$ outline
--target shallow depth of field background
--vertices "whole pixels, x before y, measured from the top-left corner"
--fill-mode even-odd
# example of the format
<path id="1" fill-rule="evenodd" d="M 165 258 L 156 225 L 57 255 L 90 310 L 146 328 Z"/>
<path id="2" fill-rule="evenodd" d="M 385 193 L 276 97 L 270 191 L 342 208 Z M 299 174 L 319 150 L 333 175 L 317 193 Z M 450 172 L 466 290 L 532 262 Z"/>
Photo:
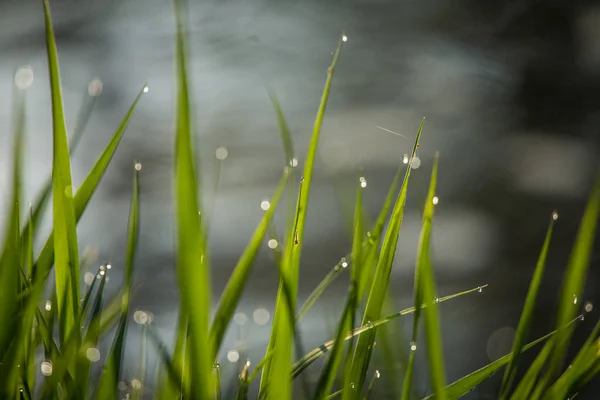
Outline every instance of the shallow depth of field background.
<path id="1" fill-rule="evenodd" d="M 322 133 L 308 215 L 306 240 L 300 271 L 300 303 L 351 246 L 350 223 L 357 177 L 364 176 L 368 184 L 364 202 L 374 219 L 403 155 L 408 152 L 422 116 L 427 118 L 414 172 L 391 283 L 399 309 L 411 306 L 414 262 L 422 208 L 435 149 L 441 152 L 433 251 L 439 294 L 444 295 L 483 284 L 491 285 L 482 292 L 440 306 L 449 383 L 509 351 L 519 314 L 551 211 L 557 207 L 559 214 L 532 338 L 552 330 L 558 287 L 600 156 L 600 1 L 523 0 L 488 3 L 471 0 L 442 0 L 265 1 L 220 1 L 191 1 L 189 16 L 192 84 L 196 113 L 196 146 L 201 162 L 204 209 L 211 214 L 212 297 L 217 297 L 262 214 L 261 203 L 272 195 L 285 161 L 276 121 L 265 87 L 270 85 L 278 95 L 290 125 L 301 167 L 332 52 L 342 29 L 348 37 L 336 73 Z M 173 122 L 173 63 L 174 23 L 171 2 L 159 0 L 55 0 L 51 3 L 59 51 L 68 127 L 73 128 L 83 98 L 100 92 L 88 129 L 71 165 L 76 183 L 84 177 L 144 82 L 149 86 L 94 200 L 79 225 L 81 247 L 98 252 L 98 263 L 111 262 L 109 292 L 120 286 L 130 194 L 130 168 L 133 158 L 142 162 L 141 234 L 133 309 L 153 313 L 153 323 L 167 342 L 172 343 L 178 314 L 174 274 L 172 204 Z M 28 64 L 35 74 L 28 95 L 26 197 L 32 199 L 51 171 L 51 122 L 42 11 L 40 3 L 0 0 L 0 208 L 5 211 L 11 147 L 11 96 L 16 68 Z M 273 259 L 265 242 L 242 302 L 235 324 L 230 330 L 220 359 L 225 380 L 234 377 L 245 357 L 258 362 L 266 349 L 278 281 Z M 333 336 L 348 279 L 343 275 L 300 324 L 305 347 L 312 348 Z M 575 335 L 581 339 L 590 331 L 600 306 L 600 251 L 595 251 L 583 301 L 599 304 Z M 133 323 L 128 334 L 126 368 L 129 379 L 135 378 L 140 329 Z M 482 385 L 469 397 L 483 399 L 494 393 L 497 377 Z M 152 394 L 154 354 L 151 350 L 145 392 Z M 417 375 L 419 389 L 423 394 L 429 388 L 425 369 Z M 224 161 L 214 157 L 220 145 L 228 149 Z M 214 182 L 218 170 L 220 179 L 216 195 Z M 285 214 L 279 213 L 277 224 L 282 227 Z M 385 399 L 385 384 L 376 390 Z M 395 345 L 409 347 L 406 337 Z"/>

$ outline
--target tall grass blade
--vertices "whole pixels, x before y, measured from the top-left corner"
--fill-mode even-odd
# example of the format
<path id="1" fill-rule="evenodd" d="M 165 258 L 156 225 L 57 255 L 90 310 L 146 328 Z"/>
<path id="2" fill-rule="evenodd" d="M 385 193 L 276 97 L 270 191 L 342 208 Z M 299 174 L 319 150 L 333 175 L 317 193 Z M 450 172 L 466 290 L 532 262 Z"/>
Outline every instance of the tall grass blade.
<path id="1" fill-rule="evenodd" d="M 52 106 L 53 134 L 53 168 L 52 172 L 53 192 L 53 199 L 54 243 L 56 287 L 58 304 L 59 335 L 61 346 L 65 343 L 69 327 L 73 326 L 79 309 L 79 269 L 77 237 L 75 227 L 75 213 L 69 151 L 60 82 L 58 57 L 52 24 L 48 0 L 43 1 L 46 32 L 46 43 L 48 59 Z"/>
<path id="2" fill-rule="evenodd" d="M 139 232 L 139 183 L 138 164 L 136 163 L 134 170 L 133 188 L 129 219 L 128 234 L 124 276 L 124 291 L 122 297 L 121 312 L 116 334 L 101 374 L 96 395 L 96 400 L 110 400 L 118 397 L 117 387 L 121 373 L 125 343 L 125 334 L 127 327 L 127 319 L 129 315 L 129 308 L 131 292 L 131 288 L 133 283 L 133 271 Z"/>
<path id="3" fill-rule="evenodd" d="M 417 346 L 421 307 L 426 304 L 425 313 L 429 310 L 434 310 L 434 324 L 439 329 L 436 306 L 434 290 L 433 275 L 430 257 L 430 243 L 434 210 L 433 197 L 434 197 L 437 177 L 438 159 L 437 154 L 435 159 L 428 193 L 425 204 L 423 219 L 423 223 L 418 246 L 414 282 L 415 311 L 413 321 L 413 328 L 408 361 L 403 387 L 402 400 L 409 400 L 411 391 L 413 370 Z M 428 351 L 430 355 L 430 367 L 435 363 L 441 363 L 443 369 L 443 359 L 431 359 L 438 356 L 442 357 L 439 343 L 434 343 L 431 347 L 429 331 L 433 328 L 429 326 L 431 315 L 426 315 Z M 435 393 L 439 393 L 446 385 L 439 381 L 439 371 L 431 370 L 430 374 L 434 383 Z M 433 341 L 441 339 L 433 337 Z M 444 379 L 442 370 L 442 379 Z"/>
<path id="4" fill-rule="evenodd" d="M 189 344 L 190 369 L 191 389 L 190 398 L 194 399 L 209 398 L 214 395 L 214 385 L 212 381 L 213 350 L 209 341 L 210 283 L 206 245 L 200 218 L 196 176 L 192 142 L 190 101 L 188 82 L 186 52 L 184 39 L 183 0 L 175 0 L 175 10 L 177 21 L 176 52 L 177 86 L 176 133 L 175 157 L 176 161 L 175 170 L 177 244 L 177 270 L 182 309 L 188 318 L 190 333 L 188 338 Z"/>
<path id="5" fill-rule="evenodd" d="M 511 396 L 511 400 L 527 399 L 529 396 L 536 382 L 541 371 L 552 351 L 552 344 L 549 340 L 544 346 L 528 369 L 524 376 L 519 383 Z"/>
<path id="6" fill-rule="evenodd" d="M 550 363 L 547 373 L 550 379 L 554 378 L 563 365 L 574 327 L 566 324 L 577 314 L 577 303 L 581 297 L 594 243 L 594 239 L 600 208 L 600 171 L 599 171 L 593 190 L 589 198 L 567 269 L 563 281 L 559 304 L 556 328 L 560 332 L 553 338 L 554 348 L 551 354 Z"/>
<path id="7" fill-rule="evenodd" d="M 328 99 L 334 72 L 341 50 L 343 41 L 341 36 L 329 69 L 319 108 L 317 114 L 305 164 L 304 172 L 298 196 L 297 209 L 293 232 L 287 243 L 282 272 L 282 276 L 290 282 L 290 293 L 291 309 L 289 309 L 284 299 L 283 289 L 281 283 L 276 302 L 274 320 L 269 346 L 269 350 L 274 349 L 273 357 L 265 366 L 261 380 L 261 392 L 269 385 L 267 400 L 287 400 L 291 398 L 291 383 L 289 379 L 290 374 L 294 325 L 289 323 L 295 321 L 295 307 L 298 281 L 299 263 L 303 242 L 304 228 L 312 177 L 313 169 L 321 128 Z"/>
<path id="8" fill-rule="evenodd" d="M 391 215 L 387 230 L 385 234 L 365 310 L 362 322 L 365 325 L 380 318 L 394 257 L 403 216 L 411 168 L 409 163 L 406 170 L 405 177 Z M 355 386 L 353 395 L 343 393 L 346 399 L 357 398 L 361 394 L 372 353 L 376 330 L 359 337 L 353 357 L 351 379 Z M 424 123 L 424 119 L 420 125 L 411 154 L 411 160 L 415 157 Z"/>
<path id="9" fill-rule="evenodd" d="M 555 211 L 552 215 L 543 246 L 537 262 L 533 277 L 530 285 L 514 340 L 512 350 L 512 358 L 505 371 L 502 382 L 499 396 L 501 400 L 506 398 L 510 390 L 517 371 L 517 366 L 522 346 L 527 340 L 535 309 L 535 305 L 541 284 L 554 224 L 558 215 Z"/>
<path id="10" fill-rule="evenodd" d="M 283 175 L 272 199 L 270 208 L 266 211 L 237 265 L 231 275 L 223 293 L 212 324 L 210 334 L 210 340 L 212 344 L 213 355 L 212 358 L 215 359 L 220 347 L 228 325 L 232 318 L 240 299 L 253 266 L 255 260 L 285 187 L 289 173 L 287 168 Z"/>
<path id="11" fill-rule="evenodd" d="M 8 396 L 16 392 L 18 375 L 14 360 L 20 359 L 19 353 L 24 350 L 21 336 L 14 336 L 13 326 L 18 323 L 19 311 L 23 312 L 22 306 L 17 300 L 21 293 L 21 252 L 20 227 L 21 175 L 22 153 L 25 124 L 25 108 L 24 97 L 21 93 L 15 92 L 14 114 L 14 120 L 12 182 L 11 194 L 8 215 L 9 219 L 6 225 L 5 241 L 0 259 L 0 322 L 0 375 L 0 395 Z M 24 316 L 31 316 L 27 312 Z"/>

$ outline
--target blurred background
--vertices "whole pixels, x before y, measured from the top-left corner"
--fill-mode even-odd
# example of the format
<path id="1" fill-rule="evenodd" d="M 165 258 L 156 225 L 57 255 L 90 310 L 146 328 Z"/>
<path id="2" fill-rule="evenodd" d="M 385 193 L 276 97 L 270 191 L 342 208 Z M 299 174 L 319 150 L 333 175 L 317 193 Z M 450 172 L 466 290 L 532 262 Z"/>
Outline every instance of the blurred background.
<path id="1" fill-rule="evenodd" d="M 320 141 L 300 273 L 300 304 L 339 260 L 351 250 L 351 216 L 358 177 L 367 178 L 365 199 L 368 215 L 374 221 L 396 171 L 411 146 L 422 116 L 427 118 L 413 174 L 390 285 L 398 311 L 413 304 L 412 283 L 421 216 L 434 152 L 441 151 L 433 249 L 438 291 L 441 296 L 489 283 L 487 289 L 440 306 L 447 376 L 449 383 L 509 352 L 522 305 L 552 211 L 559 213 L 531 339 L 553 329 L 557 295 L 569 254 L 600 159 L 600 1 L 549 0 L 457 1 L 424 0 L 278 1 L 192 0 L 188 12 L 197 155 L 202 174 L 202 200 L 211 221 L 210 243 L 214 304 L 262 215 L 261 203 L 272 196 L 286 161 L 266 86 L 276 91 L 291 129 L 300 173 L 329 64 L 342 29 L 347 37 L 335 76 Z M 86 132 L 71 162 L 76 186 L 83 180 L 145 82 L 149 85 L 99 190 L 79 224 L 81 250 L 97 257 L 91 273 L 101 264 L 111 262 L 109 291 L 117 293 L 123 266 L 133 160 L 142 162 L 141 232 L 133 310 L 152 315 L 152 323 L 169 346 L 173 343 L 178 315 L 178 296 L 174 271 L 172 182 L 173 168 L 174 19 L 170 0 L 53 0 L 51 4 L 57 38 L 68 127 L 72 133 L 81 111 L 93 98 L 94 108 Z M 11 159 L 11 98 L 17 69 L 32 83 L 27 90 L 26 198 L 32 201 L 51 172 L 51 121 L 42 6 L 36 1 L 0 0 L 0 205 L 5 211 Z M 255 364 L 263 357 L 268 339 L 278 280 L 272 253 L 266 240 L 220 356 L 225 395 L 232 396 L 236 377 L 246 357 Z M 307 351 L 332 337 L 346 292 L 348 275 L 343 273 L 299 325 Z M 155 353 L 150 346 L 143 350 L 140 325 L 129 325 L 124 395 L 140 382 L 148 399 L 154 390 Z M 374 392 L 377 399 L 393 398 L 401 379 L 402 354 L 409 350 L 410 316 L 397 323 L 389 340 L 398 353 L 391 365 L 379 353 L 373 364 L 382 373 Z M 582 305 L 599 301 L 600 249 L 594 255 Z M 465 398 L 494 398 L 501 373 Z M 417 394 L 431 392 L 424 361 L 418 363 Z M 600 304 L 578 328 L 576 338 L 581 341 L 594 326 Z M 139 351 L 148 351 L 148 368 L 140 373 L 136 362 Z M 589 399 L 600 387 L 597 382 L 578 398 Z M 276 225 L 282 233 L 286 212 L 278 212 Z M 306 371 L 307 381 L 318 379 L 318 367 Z"/>

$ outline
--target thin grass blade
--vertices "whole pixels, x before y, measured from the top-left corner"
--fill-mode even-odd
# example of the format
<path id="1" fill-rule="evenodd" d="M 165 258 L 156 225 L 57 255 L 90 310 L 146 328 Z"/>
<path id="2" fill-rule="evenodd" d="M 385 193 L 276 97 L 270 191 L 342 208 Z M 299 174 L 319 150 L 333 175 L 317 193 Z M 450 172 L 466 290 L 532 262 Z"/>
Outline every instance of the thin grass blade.
<path id="1" fill-rule="evenodd" d="M 406 170 L 405 177 L 391 215 L 389 224 L 382 245 L 362 322 L 363 326 L 371 322 L 379 319 L 385 296 L 396 249 L 399 234 L 403 216 L 411 168 L 409 163 Z M 376 329 L 359 338 L 353 357 L 351 379 L 355 386 L 353 393 L 344 392 L 343 396 L 344 400 L 358 397 L 362 391 L 372 352 Z M 415 157 L 424 123 L 424 119 L 420 125 L 411 154 L 411 159 Z"/>
<path id="2" fill-rule="evenodd" d="M 266 211 L 237 265 L 231 275 L 222 296 L 211 327 L 210 338 L 212 344 L 213 354 L 212 358 L 215 359 L 220 347 L 227 328 L 234 314 L 262 243 L 278 204 L 286 185 L 289 174 L 286 168 L 272 199 L 270 208 Z"/>
<path id="3" fill-rule="evenodd" d="M 96 395 L 96 400 L 110 400 L 118 397 L 118 393 L 117 389 L 122 366 L 125 343 L 125 334 L 127 327 L 127 320 L 129 313 L 129 309 L 131 290 L 133 283 L 133 273 L 139 233 L 139 180 L 138 165 L 137 162 L 134 168 L 133 190 L 130 208 L 124 279 L 124 289 L 121 306 L 121 313 L 114 341 L 108 355 L 103 369 L 100 378 Z"/>
<path id="4" fill-rule="evenodd" d="M 512 350 L 512 358 L 505 371 L 501 385 L 500 394 L 500 399 L 505 399 L 510 390 L 517 371 L 517 366 L 522 346 L 527 340 L 534 313 L 535 305 L 541 284 L 554 224 L 558 215 L 555 211 L 552 215 L 543 246 L 537 262 L 533 277 L 530 285 L 514 340 Z"/>
<path id="5" fill-rule="evenodd" d="M 297 208 L 293 231 L 286 245 L 286 253 L 282 270 L 282 275 L 290 284 L 290 291 L 291 309 L 287 306 L 281 283 L 276 302 L 274 321 L 268 350 L 275 349 L 270 362 L 265 365 L 261 379 L 260 392 L 264 391 L 269 386 L 267 400 L 287 400 L 291 398 L 291 383 L 288 378 L 291 371 L 292 342 L 294 329 L 296 299 L 300 256 L 303 243 L 304 228 L 314 164 L 321 128 L 328 99 L 334 72 L 341 50 L 343 41 L 341 36 L 329 69 L 319 108 L 317 114 L 305 164 L 304 172 L 298 196 Z"/>
<path id="6" fill-rule="evenodd" d="M 191 111 L 186 57 L 183 0 L 175 0 L 175 10 L 177 21 L 176 53 L 177 89 L 175 168 L 177 251 L 177 270 L 182 309 L 188 318 L 190 334 L 188 338 L 189 346 L 186 346 L 190 359 L 190 379 L 192 383 L 190 396 L 192 399 L 209 398 L 214 395 L 214 385 L 212 379 L 213 352 L 209 338 L 210 292 L 210 283 L 206 243 L 200 218 L 196 175 L 191 132 Z"/>
<path id="7" fill-rule="evenodd" d="M 600 171 L 599 171 L 582 220 L 568 266 L 563 280 L 556 326 L 559 332 L 553 339 L 554 349 L 551 354 L 550 363 L 547 375 L 552 379 L 558 374 L 563 365 L 573 331 L 573 327 L 567 324 L 578 312 L 576 304 L 581 297 L 585 280 L 589 266 L 600 209 Z"/>

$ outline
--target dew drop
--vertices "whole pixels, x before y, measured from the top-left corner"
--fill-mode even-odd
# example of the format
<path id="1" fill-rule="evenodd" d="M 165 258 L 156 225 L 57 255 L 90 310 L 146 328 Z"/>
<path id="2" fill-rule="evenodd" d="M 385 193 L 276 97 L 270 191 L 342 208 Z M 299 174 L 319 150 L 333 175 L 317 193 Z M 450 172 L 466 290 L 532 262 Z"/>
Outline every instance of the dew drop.
<path id="1" fill-rule="evenodd" d="M 436 205 L 439 203 L 439 198 L 436 196 L 434 196 L 432 200 L 432 202 L 435 206 Z"/>
<path id="2" fill-rule="evenodd" d="M 375 374 L 376 379 L 380 378 L 380 376 L 381 376 L 379 371 L 377 370 L 376 369 Z"/>
<path id="3" fill-rule="evenodd" d="M 148 93 L 149 92 L 149 88 L 148 85 L 145 85 L 143 89 L 144 94 L 145 93 Z"/>
<path id="4" fill-rule="evenodd" d="M 340 260 L 340 264 L 342 268 L 346 268 L 348 265 L 348 263 L 345 257 L 344 257 Z"/>
<path id="5" fill-rule="evenodd" d="M 270 202 L 267 200 L 263 200 L 260 205 L 261 209 L 264 211 L 265 211 L 269 210 L 270 206 Z"/>
<path id="6" fill-rule="evenodd" d="M 415 156 L 416 157 L 413 157 L 410 163 L 411 168 L 413 169 L 417 169 L 420 167 L 421 163 L 421 161 L 419 157 Z"/>
<path id="7" fill-rule="evenodd" d="M 149 317 L 147 313 L 143 311 L 139 310 L 138 310 L 134 312 L 133 317 L 134 320 L 137 324 L 142 325 L 148 323 L 149 319 Z"/>
<path id="8" fill-rule="evenodd" d="M 437 303 L 435 304 L 439 303 L 439 298 L 438 297 L 434 297 L 434 303 Z"/>
<path id="9" fill-rule="evenodd" d="M 52 308 L 52 303 L 49 299 L 48 301 L 46 301 L 45 305 L 45 309 L 46 311 L 50 311 Z"/>
<path id="10" fill-rule="evenodd" d="M 417 348 L 417 344 L 415 342 L 411 341 L 410 344 L 410 350 L 412 351 L 416 351 Z"/>
<path id="11" fill-rule="evenodd" d="M 577 304 L 578 300 L 577 296 L 575 295 L 573 295 L 573 304 Z"/>
<path id="12" fill-rule="evenodd" d="M 584 306 L 584 310 L 589 313 L 590 312 L 593 310 L 593 305 L 590 301 L 586 302 Z"/>
<path id="13" fill-rule="evenodd" d="M 227 354 L 227 358 L 229 362 L 234 363 L 238 361 L 239 359 L 239 352 L 235 350 L 230 350 Z"/>
<path id="14" fill-rule="evenodd" d="M 136 171 L 141 171 L 142 167 L 142 164 L 138 162 L 136 163 L 135 163 L 134 167 Z"/>
<path id="15" fill-rule="evenodd" d="M 296 158 L 292 158 L 289 163 L 291 167 L 296 167 L 298 164 L 298 160 Z"/>
<path id="16" fill-rule="evenodd" d="M 104 276 L 106 272 L 103 270 L 102 270 L 98 273 L 103 276 Z"/>
<path id="17" fill-rule="evenodd" d="M 216 371 L 220 370 L 220 364 L 217 362 L 216 361 L 213 365 L 213 370 L 217 370 Z"/>
<path id="18" fill-rule="evenodd" d="M 554 211 L 552 214 L 552 218 L 555 222 L 557 220 L 559 216 L 558 212 Z"/>
<path id="19" fill-rule="evenodd" d="M 347 42 L 348 38 L 346 35 L 342 35 L 342 40 L 343 42 Z"/>
<path id="20" fill-rule="evenodd" d="M 585 318 L 584 315 L 580 315 L 579 318 L 581 321 L 584 321 Z"/>
<path id="21" fill-rule="evenodd" d="M 34 74 L 32 68 L 28 66 L 24 66 L 19 68 L 15 75 L 15 84 L 19 89 L 24 90 L 28 88 L 32 85 L 34 78 Z"/>
<path id="22" fill-rule="evenodd" d="M 110 270 L 112 267 L 112 265 L 111 264 L 107 264 L 106 267 L 106 269 Z"/>
<path id="23" fill-rule="evenodd" d="M 403 162 L 404 164 L 408 164 L 409 158 L 410 157 L 406 154 L 404 154 L 403 157 Z"/>
<path id="24" fill-rule="evenodd" d="M 359 179 L 360 183 L 360 185 L 363 189 L 364 188 L 367 186 L 367 182 L 365 178 L 364 177 L 360 177 Z"/>
<path id="25" fill-rule="evenodd" d="M 140 380 L 136 378 L 135 378 L 131 380 L 131 385 L 134 390 L 140 390 L 142 388 L 142 384 Z"/>
<path id="26" fill-rule="evenodd" d="M 365 325 L 368 329 L 372 329 L 374 325 L 373 324 L 371 321 L 367 321 Z"/>
<path id="27" fill-rule="evenodd" d="M 350 386 L 353 390 L 355 388 L 355 384 L 352 382 L 350 385 Z"/>
<path id="28" fill-rule="evenodd" d="M 268 247 L 272 249 L 276 249 L 278 245 L 278 243 L 276 239 L 270 239 L 268 242 Z"/>
<path id="29" fill-rule="evenodd" d="M 95 78 L 89 83 L 88 88 L 88 92 L 89 96 L 93 97 L 97 97 L 98 96 L 102 93 L 103 89 L 103 82 L 99 79 L 101 78 Z"/>
<path id="30" fill-rule="evenodd" d="M 215 156 L 218 160 L 222 160 L 221 161 L 226 159 L 228 155 L 228 151 L 226 147 L 220 146 L 222 147 L 218 147 L 215 152 Z"/>
<path id="31" fill-rule="evenodd" d="M 250 359 L 249 361 L 248 359 L 245 364 L 245 365 L 247 368 L 250 367 L 251 363 Z"/>
<path id="32" fill-rule="evenodd" d="M 53 370 L 53 366 L 51 362 L 52 361 L 46 360 L 41 363 L 41 371 L 44 376 L 48 376 L 52 375 Z"/>
<path id="33" fill-rule="evenodd" d="M 100 351 L 96 348 L 91 347 L 93 348 L 88 348 L 86 351 L 86 356 L 90 361 L 95 362 L 99 361 L 100 359 Z"/>
<path id="34" fill-rule="evenodd" d="M 483 289 L 484 288 L 480 286 L 479 288 L 478 286 L 478 292 L 481 293 L 482 293 Z"/>

